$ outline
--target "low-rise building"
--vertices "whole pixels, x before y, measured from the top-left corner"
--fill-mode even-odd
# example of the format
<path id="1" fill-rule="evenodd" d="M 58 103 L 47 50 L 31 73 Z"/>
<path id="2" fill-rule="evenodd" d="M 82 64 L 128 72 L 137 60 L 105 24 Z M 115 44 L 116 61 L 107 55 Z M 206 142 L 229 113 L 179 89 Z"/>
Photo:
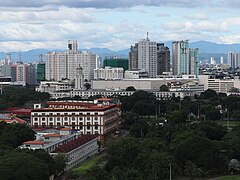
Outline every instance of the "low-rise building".
<path id="1" fill-rule="evenodd" d="M 30 149 L 34 150 L 38 149 L 42 149 L 46 151 L 51 155 L 53 156 L 59 153 L 63 153 L 66 157 L 68 161 L 67 160 L 67 165 L 65 170 L 68 170 L 72 168 L 80 163 L 89 157 L 90 157 L 98 152 L 98 149 L 97 136 L 88 134 L 87 135 L 83 135 L 79 133 L 72 133 L 71 129 L 67 128 L 65 128 L 58 130 L 53 130 L 51 133 L 51 130 L 41 131 L 41 133 L 37 133 L 37 139 L 33 141 L 27 141 L 22 144 L 24 145 L 19 146 L 19 148 L 24 149 Z"/>
<path id="2" fill-rule="evenodd" d="M 31 125 L 34 127 L 46 127 L 55 128 L 64 127 L 73 129 L 77 130 L 82 134 L 94 134 L 99 136 L 99 140 L 103 141 L 109 136 L 117 130 L 120 119 L 121 112 L 118 104 L 113 104 L 107 99 L 100 99 L 92 102 L 86 101 L 53 101 L 47 102 L 48 108 L 42 108 L 40 104 L 36 105 L 35 106 L 31 113 Z"/>
<path id="3" fill-rule="evenodd" d="M 118 68 L 114 68 L 106 66 L 105 68 L 94 69 L 94 79 L 96 80 L 100 79 L 105 80 L 110 80 L 123 79 L 124 73 L 124 69 L 119 67 Z"/>
<path id="4" fill-rule="evenodd" d="M 72 84 L 70 80 L 65 80 L 60 82 L 56 81 L 41 81 L 39 86 L 37 88 L 36 86 L 36 91 L 41 92 L 46 92 L 50 93 L 55 92 L 59 92 L 70 91 L 72 88 Z"/>

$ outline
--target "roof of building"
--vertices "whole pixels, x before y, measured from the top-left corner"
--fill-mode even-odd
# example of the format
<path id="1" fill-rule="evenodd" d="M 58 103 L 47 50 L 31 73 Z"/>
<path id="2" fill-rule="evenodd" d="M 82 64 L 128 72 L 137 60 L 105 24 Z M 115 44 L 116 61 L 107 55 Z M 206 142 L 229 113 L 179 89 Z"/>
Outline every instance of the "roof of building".
<path id="1" fill-rule="evenodd" d="M 7 123 L 15 123 L 24 124 L 27 122 L 17 117 L 12 114 L 0 114 L 0 121 L 3 121 Z"/>
<path id="2" fill-rule="evenodd" d="M 69 142 L 58 147 L 55 151 L 56 152 L 67 153 L 77 148 L 90 141 L 98 137 L 96 135 L 88 134 L 87 135 L 83 135 L 80 137 Z"/>
<path id="3" fill-rule="evenodd" d="M 8 108 L 7 111 L 9 111 L 14 114 L 23 115 L 30 116 L 31 114 L 31 109 L 17 108 Z"/>
<path id="4" fill-rule="evenodd" d="M 101 101 L 109 101 L 113 99 L 108 98 L 100 98 L 96 100 Z"/>
<path id="5" fill-rule="evenodd" d="M 51 134 L 42 135 L 45 137 L 59 137 L 64 136 L 59 134 L 53 133 L 49 133 Z"/>
<path id="6" fill-rule="evenodd" d="M 42 145 L 46 143 L 42 141 L 27 141 L 22 144 L 29 144 L 32 145 L 30 144 L 35 145 Z"/>
<path id="7" fill-rule="evenodd" d="M 70 128 L 61 128 L 60 131 L 70 131 L 72 129 Z"/>
<path id="8" fill-rule="evenodd" d="M 51 111 L 62 111 L 60 110 L 69 111 L 80 111 L 78 110 L 85 111 L 104 111 L 118 106 L 115 104 L 105 105 L 101 105 L 90 103 L 77 102 L 59 101 L 51 101 L 46 103 L 50 106 L 48 108 L 34 109 L 31 111 L 34 112 Z M 106 100 L 105 98 L 104 100 Z"/>

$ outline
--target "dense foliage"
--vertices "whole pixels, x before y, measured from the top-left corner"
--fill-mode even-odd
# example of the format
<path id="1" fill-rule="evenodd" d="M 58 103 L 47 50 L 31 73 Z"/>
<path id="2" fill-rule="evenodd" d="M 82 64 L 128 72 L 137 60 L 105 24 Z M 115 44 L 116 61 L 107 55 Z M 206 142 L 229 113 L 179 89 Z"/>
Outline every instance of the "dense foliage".
<path id="1" fill-rule="evenodd" d="M 55 174 L 56 176 L 62 173 L 66 165 L 66 160 L 65 156 L 61 155 L 61 154 L 52 158 L 46 151 L 42 150 L 35 150 L 35 151 L 23 149 L 18 149 L 19 145 L 26 141 L 35 139 L 35 132 L 26 125 L 18 124 L 8 124 L 4 122 L 0 122 L 0 175 L 1 175 L 0 179 L 4 179 L 24 180 L 28 179 L 35 180 L 43 180 L 48 179 L 51 175 Z"/>
<path id="2" fill-rule="evenodd" d="M 149 93 L 142 91 L 137 91 L 131 97 L 121 97 L 124 121 L 122 125 L 123 132 L 127 130 L 128 134 L 118 139 L 109 142 L 107 146 L 108 155 L 106 167 L 96 167 L 87 174 L 88 179 L 96 180 L 101 179 L 114 179 L 118 180 L 127 179 L 169 179 L 171 168 L 171 173 L 172 177 L 186 176 L 192 179 L 200 177 L 203 178 L 231 173 L 228 170 L 229 162 L 233 159 L 240 160 L 240 128 L 237 126 L 229 129 L 219 124 L 219 120 L 238 120 L 237 112 L 240 111 L 239 101 L 240 97 L 227 96 L 224 94 L 218 94 L 214 91 L 208 90 L 193 98 L 187 97 L 181 100 L 175 97 L 163 100 L 157 100 Z"/>
<path id="3" fill-rule="evenodd" d="M 42 102 L 48 100 L 50 97 L 51 96 L 47 93 L 36 92 L 33 88 L 27 87 L 20 87 L 8 86 L 3 88 L 3 94 L 0 95 L 0 110 L 3 110 L 10 107 L 23 107 L 26 103 L 35 102 Z"/>

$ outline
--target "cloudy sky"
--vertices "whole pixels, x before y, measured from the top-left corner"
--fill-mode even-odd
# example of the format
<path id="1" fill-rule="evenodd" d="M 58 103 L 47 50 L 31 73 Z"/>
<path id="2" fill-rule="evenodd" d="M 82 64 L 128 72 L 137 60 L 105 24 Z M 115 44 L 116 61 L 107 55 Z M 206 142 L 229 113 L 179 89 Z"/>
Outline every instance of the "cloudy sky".
<path id="1" fill-rule="evenodd" d="M 191 0 L 41 0 L 0 0 L 0 51 L 20 51 L 38 48 L 59 49 L 67 49 L 67 40 L 72 39 L 78 40 L 79 48 L 91 48 L 95 47 L 108 48 L 115 50 L 119 50 L 127 48 L 139 40 L 146 37 L 146 32 L 149 32 L 150 39 L 159 42 L 187 39 L 191 41 L 205 40 L 220 43 L 240 43 L 240 0 L 203 0 L 199 1 Z"/>

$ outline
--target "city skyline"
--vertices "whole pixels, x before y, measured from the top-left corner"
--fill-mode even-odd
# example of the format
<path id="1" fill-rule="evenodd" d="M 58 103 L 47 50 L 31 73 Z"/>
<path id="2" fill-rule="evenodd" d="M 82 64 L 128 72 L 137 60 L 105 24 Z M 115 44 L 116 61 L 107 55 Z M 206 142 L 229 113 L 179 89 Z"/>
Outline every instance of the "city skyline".
<path id="1" fill-rule="evenodd" d="M 238 11 L 240 7 L 240 2 L 233 0 L 205 0 L 200 2 L 187 0 L 144 0 L 137 0 L 133 1 L 121 0 L 112 1 L 108 0 L 74 0 L 70 1 L 62 0 L 47 0 L 43 2 L 22 0 L 18 1 L 14 0 L 7 2 L 0 0 L 0 17 L 1 21 L 0 34 L 1 39 L 0 46 L 0 51 L 21 51 L 39 48 L 58 49 L 65 49 L 65 42 L 70 39 L 76 39 L 79 43 L 79 48 L 91 48 L 95 47 L 108 48 L 114 50 L 129 49 L 130 45 L 145 37 L 148 31 L 150 39 L 158 42 L 162 42 L 188 39 L 192 42 L 202 40 L 227 44 L 240 42 L 240 35 L 239 31 L 240 19 L 238 15 Z"/>

